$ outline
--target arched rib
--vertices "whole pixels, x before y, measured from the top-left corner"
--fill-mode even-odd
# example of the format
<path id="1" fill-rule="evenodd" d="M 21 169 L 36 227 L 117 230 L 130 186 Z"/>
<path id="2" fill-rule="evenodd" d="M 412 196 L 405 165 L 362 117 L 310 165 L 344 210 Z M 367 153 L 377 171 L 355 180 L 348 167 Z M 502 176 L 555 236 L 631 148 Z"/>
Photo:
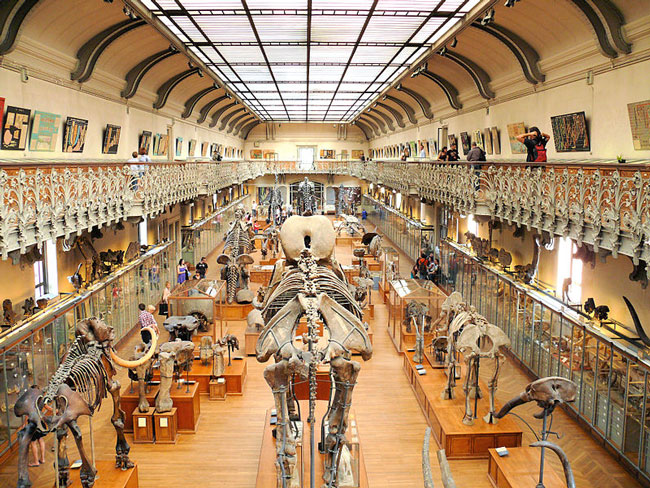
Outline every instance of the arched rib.
<path id="1" fill-rule="evenodd" d="M 216 105 L 224 100 L 233 98 L 229 93 L 225 93 L 225 94 L 209 102 L 200 110 L 200 114 L 197 123 L 201 124 L 206 120 L 209 113 Z"/>
<path id="2" fill-rule="evenodd" d="M 413 124 L 417 124 L 417 120 L 415 116 L 415 111 L 409 104 L 398 98 L 390 95 L 384 95 L 382 99 L 385 100 L 389 100 L 393 102 L 402 108 L 405 112 L 409 121 Z"/>
<path id="3" fill-rule="evenodd" d="M 371 128 L 373 132 L 376 136 L 380 136 L 381 132 L 379 128 L 371 119 L 367 118 L 363 119 L 363 121 L 365 124 Z M 362 112 L 357 120 L 361 120 L 361 117 L 363 117 L 367 114 L 363 113 Z"/>
<path id="4" fill-rule="evenodd" d="M 262 122 L 258 120 L 254 120 L 246 125 L 242 128 L 241 135 L 242 139 L 246 140 L 251 130 L 257 125 L 261 123 Z"/>
<path id="5" fill-rule="evenodd" d="M 530 83 L 535 84 L 544 81 L 545 75 L 541 73 L 538 67 L 538 63 L 540 58 L 536 50 L 529 44 L 516 34 L 498 24 L 492 23 L 485 25 L 475 22 L 471 26 L 491 35 L 507 47 L 515 56 L 519 62 L 525 77 Z"/>
<path id="6" fill-rule="evenodd" d="M 77 59 L 77 64 L 75 69 L 71 74 L 71 80 L 83 83 L 89 79 L 99 58 L 109 45 L 124 34 L 147 23 L 141 19 L 134 20 L 128 19 L 111 26 L 101 31 L 81 46 L 76 55 Z"/>
<path id="7" fill-rule="evenodd" d="M 201 68 L 195 67 L 177 74 L 166 81 L 158 88 L 157 93 L 158 97 L 156 101 L 153 105 L 153 108 L 158 109 L 163 108 L 167 101 L 170 94 L 174 88 L 184 80 L 195 74 L 201 72 Z"/>
<path id="8" fill-rule="evenodd" d="M 429 79 L 438 85 L 444 92 L 449 102 L 451 107 L 457 110 L 462 108 L 462 105 L 458 99 L 458 91 L 453 84 L 444 78 L 428 70 L 426 62 L 423 66 L 414 71 L 411 75 L 411 77 L 415 77 L 421 75 Z"/>
<path id="9" fill-rule="evenodd" d="M 224 114 L 224 112 L 235 106 L 240 103 L 236 100 L 231 103 L 217 109 L 212 116 L 212 119 L 209 125 L 210 129 L 211 128 L 215 127 L 218 122 L 219 118 Z"/>
<path id="10" fill-rule="evenodd" d="M 233 133 L 232 132 L 235 126 L 241 119 L 246 117 L 251 114 L 249 114 L 245 112 L 244 113 L 239 115 L 236 117 L 232 118 L 232 119 L 228 124 L 227 134 Z"/>
<path id="11" fill-rule="evenodd" d="M 376 123 L 376 124 L 384 134 L 387 134 L 387 129 L 386 125 L 383 120 L 367 112 L 363 113 L 363 115 L 367 117 Z"/>
<path id="12" fill-rule="evenodd" d="M 225 129 L 228 122 L 233 116 L 241 112 L 246 110 L 245 107 L 240 107 L 226 114 L 221 121 L 221 123 L 218 129 L 219 130 L 221 131 Z"/>
<path id="13" fill-rule="evenodd" d="M 31 10 L 38 2 L 38 0 L 5 0 L 0 3 L 0 55 L 4 55 L 10 52 L 14 47 L 21 27 L 25 19 Z"/>
<path id="14" fill-rule="evenodd" d="M 622 32 L 623 18 L 619 10 L 607 0 L 570 0 L 581 12 L 591 25 L 597 40 L 601 53 L 605 56 L 611 58 L 616 58 L 619 53 L 629 53 L 632 47 L 624 40 Z"/>
<path id="15" fill-rule="evenodd" d="M 248 123 L 252 121 L 256 117 L 252 114 L 247 114 L 235 127 L 233 132 L 233 136 L 237 136 L 240 132 L 243 127 Z"/>
<path id="16" fill-rule="evenodd" d="M 486 71 L 473 61 L 462 55 L 449 50 L 442 56 L 456 64 L 465 70 L 470 76 L 474 82 L 481 96 L 485 99 L 491 99 L 495 98 L 495 94 L 490 86 L 491 79 L 490 78 Z"/>
<path id="17" fill-rule="evenodd" d="M 188 99 L 185 103 L 185 109 L 181 116 L 184 119 L 188 118 L 191 114 L 196 105 L 200 99 L 209 93 L 220 88 L 216 83 L 211 86 L 204 89 L 198 92 Z"/>
<path id="18" fill-rule="evenodd" d="M 370 140 L 372 137 L 372 130 L 368 126 L 357 119 L 357 120 L 352 122 L 353 125 L 355 125 L 360 128 L 364 134 L 367 140 Z"/>
<path id="19" fill-rule="evenodd" d="M 390 131 L 394 131 L 395 129 L 391 118 L 387 115 L 373 107 L 374 108 L 369 108 L 368 111 L 372 111 L 378 115 L 384 120 Z"/>
<path id="20" fill-rule="evenodd" d="M 178 54 L 178 52 L 174 47 L 170 46 L 170 48 L 151 55 L 133 67 L 126 75 L 126 87 L 121 93 L 121 97 L 128 99 L 133 97 L 136 93 L 140 83 L 146 73 L 158 63 L 171 56 Z"/>
<path id="21" fill-rule="evenodd" d="M 377 101 L 374 105 L 376 107 L 380 107 L 386 110 L 394 117 L 397 124 L 400 128 L 404 128 L 405 126 L 402 116 L 400 112 L 394 108 L 386 104 Z"/>
<path id="22" fill-rule="evenodd" d="M 416 101 L 420 107 L 422 111 L 424 116 L 428 119 L 433 119 L 433 113 L 431 112 L 430 105 L 428 101 L 424 96 L 414 90 L 404 87 L 400 82 L 395 88 L 399 91 L 404 93 L 408 95 Z"/>

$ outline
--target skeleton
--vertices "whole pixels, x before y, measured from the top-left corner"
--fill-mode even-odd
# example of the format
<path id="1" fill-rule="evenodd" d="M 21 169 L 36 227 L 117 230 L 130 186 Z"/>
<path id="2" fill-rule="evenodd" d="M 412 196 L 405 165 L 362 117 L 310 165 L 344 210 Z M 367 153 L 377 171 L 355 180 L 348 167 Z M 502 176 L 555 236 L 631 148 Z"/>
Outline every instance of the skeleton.
<path id="1" fill-rule="evenodd" d="M 350 215 L 342 215 L 342 220 L 338 222 L 337 234 L 339 237 L 344 229 L 349 236 L 353 236 L 357 235 L 362 236 L 366 233 L 365 227 L 362 225 L 357 217 Z"/>
<path id="2" fill-rule="evenodd" d="M 236 220 L 231 224 L 227 234 L 224 249 L 224 253 L 217 257 L 217 263 L 224 265 L 221 271 L 221 278 L 226 281 L 227 303 L 233 303 L 237 297 L 237 303 L 250 303 L 252 299 L 248 289 L 250 275 L 246 267 L 254 262 L 253 258 L 247 253 L 253 252 L 250 230 L 250 226 L 242 221 L 243 208 L 237 208 L 236 215 Z"/>
<path id="3" fill-rule="evenodd" d="M 349 214 L 355 214 L 355 188 L 345 188 L 342 183 L 339 188 L 337 204 L 336 215 Z"/>
<path id="4" fill-rule="evenodd" d="M 148 411 L 150 406 L 146 397 L 146 387 L 148 382 L 152 380 L 153 376 L 153 359 L 149 357 L 149 359 L 135 368 L 128 369 L 128 374 L 131 381 L 138 381 L 138 395 L 139 399 L 138 404 L 138 410 L 143 413 Z M 145 356 L 148 350 L 145 344 L 141 343 L 135 346 L 134 354 L 131 360 L 136 361 Z"/>
<path id="5" fill-rule="evenodd" d="M 434 329 L 437 333 L 444 332 L 446 333 L 450 325 L 457 313 L 466 310 L 466 305 L 463 301 L 461 293 L 455 291 L 450 294 L 441 305 L 441 313 L 432 325 Z"/>
<path id="6" fill-rule="evenodd" d="M 263 235 L 262 242 L 262 255 L 265 259 L 270 249 L 272 254 L 272 258 L 276 258 L 279 251 L 279 243 L 278 232 L 277 227 L 271 226 L 265 230 Z"/>
<path id="7" fill-rule="evenodd" d="M 376 258 L 378 258 L 381 252 L 381 246 L 382 236 L 374 232 L 366 233 L 362 238 L 362 244 L 368 246 L 368 253 Z"/>
<path id="8" fill-rule="evenodd" d="M 526 265 L 516 265 L 514 268 L 516 274 L 524 283 L 529 284 L 533 282 L 537 275 L 542 245 L 547 250 L 552 250 L 554 246 L 554 238 L 545 232 L 541 235 L 537 234 L 533 236 L 533 255 L 532 262 Z"/>
<path id="9" fill-rule="evenodd" d="M 199 354 L 202 365 L 206 366 L 212 353 L 213 344 L 212 337 L 208 336 L 203 336 L 201 339 L 199 349 Z"/>
<path id="10" fill-rule="evenodd" d="M 355 281 L 357 282 L 357 286 L 351 285 L 351 291 L 353 292 L 355 300 L 356 300 L 360 307 L 364 310 L 369 303 L 370 289 L 374 282 L 371 278 L 354 277 Z"/>
<path id="11" fill-rule="evenodd" d="M 69 484 L 69 465 L 65 440 L 68 429 L 73 433 L 82 462 L 80 477 L 82 488 L 91 488 L 97 475 L 86 453 L 77 419 L 81 415 L 93 415 L 109 392 L 112 396 L 114 409 L 111 421 L 117 433 L 116 454 L 116 468 L 127 469 L 134 467 L 128 456 L 130 449 L 123 433 L 125 414 L 120 407 L 120 384 L 115 378 L 117 365 L 127 368 L 136 368 L 150 360 L 154 353 L 158 337 L 152 329 L 147 329 L 152 337 L 152 343 L 146 354 L 137 361 L 126 361 L 118 357 L 113 350 L 112 342 L 114 338 L 113 328 L 94 317 L 77 322 L 76 338 L 47 386 L 42 390 L 37 387 L 28 389 L 16 402 L 14 412 L 17 417 L 27 416 L 27 423 L 18 434 L 19 448 L 18 488 L 27 488 L 31 486 L 27 468 L 29 445 L 36 433 L 44 434 L 56 431 L 59 446 L 57 454 L 58 476 L 60 486 L 65 487 Z M 46 418 L 41 413 L 45 405 L 50 405 L 54 413 Z"/>
<path id="12" fill-rule="evenodd" d="M 218 340 L 216 344 L 220 346 L 224 351 L 228 350 L 228 366 L 232 365 L 231 364 L 231 352 L 234 352 L 235 350 L 239 350 L 240 347 L 238 338 L 232 334 L 228 334 Z"/>
<path id="13" fill-rule="evenodd" d="M 372 356 L 372 347 L 361 321 L 362 313 L 350 291 L 342 270 L 332 256 L 335 242 L 335 233 L 328 219 L 320 216 L 308 217 L 293 216 L 286 221 L 280 233 L 281 242 L 287 261 L 276 264 L 285 268 L 280 277 L 274 272 L 262 311 L 266 324 L 256 344 L 256 356 L 259 362 L 265 362 L 273 355 L 276 363 L 265 367 L 264 376 L 272 390 L 278 415 L 276 434 L 277 474 L 277 486 L 285 488 L 291 485 L 296 461 L 296 440 L 288 419 L 296 414 L 291 394 L 293 375 L 308 379 L 310 387 L 310 404 L 308 421 L 311 431 L 311 464 L 315 462 L 315 447 L 314 425 L 315 421 L 316 367 L 321 362 L 330 362 L 335 390 L 327 418 L 328 432 L 322 442 L 326 455 L 324 479 L 328 487 L 338 486 L 339 468 L 352 392 L 360 367 L 359 363 L 349 359 L 352 351 L 358 351 L 365 361 Z M 302 316 L 307 319 L 308 332 L 303 336 L 304 349 L 298 349 L 293 342 L 296 328 Z M 328 341 L 318 335 L 320 323 L 329 332 Z"/>
<path id="14" fill-rule="evenodd" d="M 418 364 L 421 364 L 423 360 L 424 348 L 424 334 L 430 331 L 431 327 L 431 318 L 428 307 L 426 304 L 413 300 L 407 303 L 405 311 L 405 322 L 407 327 L 407 331 L 410 332 L 412 323 L 415 327 L 416 335 L 415 353 L 413 357 L 413 361 Z"/>
<path id="15" fill-rule="evenodd" d="M 80 270 L 84 263 L 80 263 L 77 268 L 74 274 L 70 276 L 68 276 L 68 281 L 73 285 L 74 289 L 78 292 L 82 287 L 84 283 L 83 277 L 81 276 L 80 271 Z"/>
<path id="16" fill-rule="evenodd" d="M 459 312 L 449 326 L 448 336 L 448 383 L 442 394 L 442 399 L 449 399 L 454 398 L 454 388 L 456 376 L 457 353 L 463 354 L 466 363 L 467 369 L 463 390 L 465 394 L 465 414 L 462 421 L 467 425 L 473 425 L 474 417 L 470 405 L 470 398 L 474 397 L 477 401 L 482 396 L 478 383 L 478 367 L 481 359 L 495 359 L 494 372 L 488 383 L 489 395 L 489 412 L 483 419 L 488 423 L 496 423 L 494 398 L 497 387 L 501 361 L 505 359 L 502 348 L 510 347 L 510 341 L 506 334 L 499 328 L 487 322 L 485 318 L 470 307 L 469 312 Z"/>
<path id="17" fill-rule="evenodd" d="M 276 173 L 275 178 L 275 182 L 274 186 L 270 191 L 266 198 L 259 203 L 262 205 L 268 205 L 268 219 L 276 225 L 281 224 L 278 220 L 280 213 L 280 211 L 283 205 L 283 201 L 280 187 L 278 185 L 278 176 Z"/>
<path id="18" fill-rule="evenodd" d="M 13 302 L 9 299 L 5 299 L 2 304 L 3 314 L 3 324 L 11 326 L 15 324 L 18 320 L 18 316 L 13 309 Z"/>
<path id="19" fill-rule="evenodd" d="M 359 259 L 359 278 L 372 279 L 369 269 L 364 259 L 365 255 L 365 250 L 362 248 L 358 248 L 353 250 L 353 255 Z"/>
<path id="20" fill-rule="evenodd" d="M 261 311 L 257 309 L 252 309 L 247 316 L 247 325 L 249 329 L 255 329 L 258 333 L 263 328 L 264 324 L 264 320 Z"/>
<path id="21" fill-rule="evenodd" d="M 303 216 L 308 216 L 316 214 L 317 208 L 314 185 L 306 176 L 303 181 L 299 184 L 298 204 L 296 209 L 299 214 Z"/>
<path id="22" fill-rule="evenodd" d="M 189 373 L 192 367 L 194 358 L 194 344 L 190 341 L 182 341 L 178 339 L 174 341 L 165 343 L 161 345 L 158 357 L 160 364 L 160 389 L 156 399 L 155 407 L 157 413 L 162 413 L 171 411 L 173 404 L 170 392 L 174 375 L 178 378 L 184 372 Z M 180 382 L 178 382 L 177 389 L 181 388 Z M 189 388 L 189 382 L 187 386 Z"/>

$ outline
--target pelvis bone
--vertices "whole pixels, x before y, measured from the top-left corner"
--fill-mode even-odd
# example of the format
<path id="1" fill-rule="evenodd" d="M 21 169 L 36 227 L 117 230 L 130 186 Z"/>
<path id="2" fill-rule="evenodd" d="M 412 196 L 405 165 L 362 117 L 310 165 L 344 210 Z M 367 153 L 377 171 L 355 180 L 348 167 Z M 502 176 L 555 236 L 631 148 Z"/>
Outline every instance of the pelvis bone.
<path id="1" fill-rule="evenodd" d="M 315 260 L 329 259 L 333 253 L 336 239 L 336 234 L 329 219 L 324 216 L 317 216 L 305 217 L 294 215 L 285 221 L 280 231 L 280 238 L 282 247 L 285 255 L 288 260 L 295 260 L 299 258 L 302 250 L 306 247 L 310 249 L 312 255 Z"/>

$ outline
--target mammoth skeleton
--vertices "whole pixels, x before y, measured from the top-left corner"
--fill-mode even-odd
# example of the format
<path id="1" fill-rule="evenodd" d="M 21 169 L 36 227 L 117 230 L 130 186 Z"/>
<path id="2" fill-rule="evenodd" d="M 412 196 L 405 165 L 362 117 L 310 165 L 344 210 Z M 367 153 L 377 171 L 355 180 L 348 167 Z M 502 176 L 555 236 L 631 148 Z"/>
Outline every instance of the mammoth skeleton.
<path id="1" fill-rule="evenodd" d="M 31 486 L 28 470 L 28 452 L 30 443 L 37 433 L 41 435 L 56 432 L 58 443 L 57 461 L 59 486 L 66 487 L 70 484 L 69 464 L 65 442 L 68 430 L 73 434 L 81 458 L 80 479 L 83 488 L 91 488 L 97 474 L 84 448 L 81 430 L 76 420 L 82 415 L 92 416 L 110 392 L 113 400 L 113 413 L 111 421 L 117 433 L 116 454 L 116 467 L 125 470 L 134 466 L 129 457 L 130 448 L 124 436 L 125 413 L 121 409 L 120 385 L 116 378 L 115 365 L 133 369 L 145 364 L 153 356 L 158 338 L 153 329 L 147 328 L 153 340 L 147 351 L 139 360 L 127 361 L 118 357 L 113 350 L 114 329 L 98 318 L 93 317 L 77 322 L 76 337 L 52 378 L 44 389 L 34 387 L 27 390 L 16 402 L 13 413 L 20 418 L 27 416 L 27 423 L 18 433 L 19 451 L 18 488 L 27 488 Z M 44 416 L 42 412 L 47 405 L 54 412 L 49 416 Z"/>

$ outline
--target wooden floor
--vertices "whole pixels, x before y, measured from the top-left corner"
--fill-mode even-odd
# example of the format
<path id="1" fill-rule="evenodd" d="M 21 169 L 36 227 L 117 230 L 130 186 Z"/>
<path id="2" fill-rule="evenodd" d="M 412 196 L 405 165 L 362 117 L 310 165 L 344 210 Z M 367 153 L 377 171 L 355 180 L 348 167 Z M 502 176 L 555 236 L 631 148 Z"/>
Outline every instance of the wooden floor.
<path id="1" fill-rule="evenodd" d="M 243 397 L 227 397 L 226 402 L 210 402 L 205 395 L 201 400 L 201 417 L 197 433 L 180 435 L 176 445 L 132 445 L 131 458 L 138 463 L 140 488 L 185 487 L 254 487 L 266 409 L 272 406 L 272 395 L 262 376 L 264 366 L 251 357 L 248 361 L 248 376 Z M 426 423 L 402 369 L 402 362 L 386 332 L 387 310 L 375 297 L 374 342 L 374 357 L 362 366 L 353 399 L 369 480 L 369 487 L 422 487 L 421 449 Z M 578 487 L 634 487 L 639 485 L 604 449 L 562 411 L 555 413 L 553 428 L 564 436 L 557 442 L 566 452 L 571 462 Z M 459 488 L 491 488 L 487 475 L 487 460 L 450 461 L 452 471 Z M 111 413 L 111 403 L 107 401 L 93 419 L 97 460 L 113 460 L 115 435 L 109 420 Z M 502 404 L 519 392 L 530 381 L 515 367 L 509 364 L 502 369 L 497 397 Z M 30 469 L 34 488 L 49 488 L 53 485 L 52 454 L 49 450 L 52 440 L 49 436 L 46 465 Z M 15 486 L 17 458 L 14 454 L 0 469 L 0 488 Z M 432 439 L 430 456 L 436 488 L 442 486 L 435 452 L 438 448 Z M 537 410 L 533 405 L 521 407 L 516 411 L 538 429 L 540 423 L 530 415 Z M 229 331 L 238 335 L 243 349 L 245 323 L 240 321 L 228 323 Z M 343 264 L 350 264 L 351 252 L 349 246 L 338 246 L 337 257 Z M 217 276 L 216 252 L 209 257 L 209 276 Z M 522 422 L 525 446 L 535 439 Z M 403 254 L 400 261 L 404 277 L 411 267 Z M 68 443 L 71 459 L 78 458 L 74 443 L 71 439 Z M 132 349 L 135 339 L 120 349 L 125 357 Z M 559 462 L 549 453 L 549 463 L 560 471 Z M 80 419 L 87 442 L 88 420 Z M 125 370 L 118 374 L 123 384 L 127 382 Z"/>

